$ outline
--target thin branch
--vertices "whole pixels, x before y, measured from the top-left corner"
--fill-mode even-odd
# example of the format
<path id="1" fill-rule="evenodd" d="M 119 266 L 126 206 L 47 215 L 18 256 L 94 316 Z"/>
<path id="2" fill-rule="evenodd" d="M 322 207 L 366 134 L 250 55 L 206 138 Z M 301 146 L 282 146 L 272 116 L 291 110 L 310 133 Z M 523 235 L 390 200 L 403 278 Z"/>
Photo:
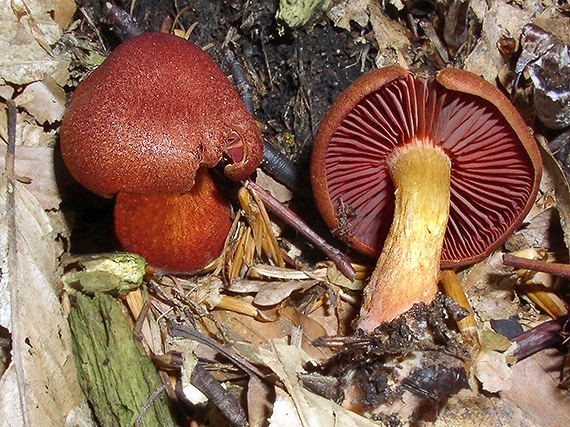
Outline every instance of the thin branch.
<path id="1" fill-rule="evenodd" d="M 193 340 L 206 345 L 218 351 L 232 361 L 249 375 L 254 375 L 260 378 L 264 378 L 265 375 L 257 368 L 245 359 L 229 348 L 222 345 L 213 339 L 197 331 L 182 325 L 174 324 L 171 329 L 172 336 L 185 338 Z"/>
<path id="2" fill-rule="evenodd" d="M 268 209 L 297 231 L 318 248 L 334 262 L 337 267 L 345 276 L 351 280 L 355 279 L 356 273 L 347 256 L 338 249 L 329 244 L 320 236 L 316 233 L 299 217 L 294 213 L 285 207 L 269 193 L 250 180 L 248 180 L 245 185 L 260 198 Z"/>
<path id="3" fill-rule="evenodd" d="M 520 361 L 544 349 L 556 346 L 563 342 L 564 338 L 563 334 L 565 325 L 569 318 L 565 318 L 561 318 L 546 322 L 526 331 L 511 339 L 511 341 L 517 343 L 517 347 L 514 352 L 514 356 Z"/>
<path id="4" fill-rule="evenodd" d="M 561 263 L 556 263 L 530 259 L 514 256 L 510 254 L 503 254 L 503 262 L 505 265 L 517 268 L 542 272 L 570 279 L 570 265 Z"/>

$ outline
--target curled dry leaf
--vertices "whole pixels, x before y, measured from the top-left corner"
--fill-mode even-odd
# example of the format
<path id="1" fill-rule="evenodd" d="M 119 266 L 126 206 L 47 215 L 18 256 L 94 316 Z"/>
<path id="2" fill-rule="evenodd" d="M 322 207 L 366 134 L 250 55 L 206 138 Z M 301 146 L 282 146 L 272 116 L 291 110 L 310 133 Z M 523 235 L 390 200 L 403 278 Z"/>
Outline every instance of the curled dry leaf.
<path id="1" fill-rule="evenodd" d="M 318 283 L 318 280 L 307 280 L 303 281 L 297 280 L 291 280 L 283 282 L 275 281 L 263 281 L 241 280 L 236 280 L 226 289 L 229 291 L 243 293 L 256 293 L 253 303 L 260 306 L 272 306 L 281 303 L 295 291 L 302 290 L 306 290 Z"/>
<path id="2" fill-rule="evenodd" d="M 370 23 L 372 27 L 374 36 L 379 48 L 379 51 L 375 61 L 377 67 L 381 67 L 389 65 L 398 64 L 405 67 L 411 62 L 409 54 L 412 50 L 411 43 L 404 28 L 400 25 L 386 16 L 378 3 L 372 0 L 344 0 L 335 3 L 327 12 L 328 16 L 338 27 L 351 30 L 351 26 L 350 21 L 354 21 L 364 28 Z"/>
<path id="3" fill-rule="evenodd" d="M 466 58 L 464 68 L 469 71 L 482 76 L 488 81 L 494 81 L 502 68 L 506 65 L 506 60 L 501 54 L 497 46 L 500 39 L 506 35 L 516 38 L 520 36 L 523 26 L 528 23 L 532 16 L 533 11 L 505 2 L 492 2 L 490 9 L 486 6 L 480 12 L 479 20 L 483 22 L 482 34 L 471 54 Z"/>
<path id="4" fill-rule="evenodd" d="M 13 181 L 14 206 L 5 205 L 8 189 L 6 179 L 3 179 L 1 188 L 2 194 L 1 242 L 2 258 L 5 262 L 0 287 L 0 323 L 12 333 L 12 361 L 0 384 L 0 395 L 7 397 L 0 400 L 0 418 L 9 425 L 29 425 L 62 426 L 69 411 L 81 403 L 82 393 L 78 385 L 70 347 L 70 332 L 59 302 L 57 260 L 60 251 L 53 239 L 53 229 L 48 217 L 40 205 L 23 184 Z"/>

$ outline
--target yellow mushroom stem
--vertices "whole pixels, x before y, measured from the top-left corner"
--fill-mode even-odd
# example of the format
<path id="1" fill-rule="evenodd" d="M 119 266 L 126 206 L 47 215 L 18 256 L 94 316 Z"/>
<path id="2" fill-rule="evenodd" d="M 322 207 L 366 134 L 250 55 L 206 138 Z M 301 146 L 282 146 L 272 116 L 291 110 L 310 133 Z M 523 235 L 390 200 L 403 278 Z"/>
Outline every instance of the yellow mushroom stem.
<path id="1" fill-rule="evenodd" d="M 447 155 L 439 148 L 430 143 L 416 141 L 398 149 L 387 162 L 395 189 L 395 201 L 394 218 L 379 259 L 364 292 L 364 299 L 357 325 L 357 329 L 370 333 L 381 324 L 393 320 L 419 302 L 429 303 L 433 301 L 437 293 L 443 242 L 449 215 L 450 197 L 450 180 L 451 162 Z"/>

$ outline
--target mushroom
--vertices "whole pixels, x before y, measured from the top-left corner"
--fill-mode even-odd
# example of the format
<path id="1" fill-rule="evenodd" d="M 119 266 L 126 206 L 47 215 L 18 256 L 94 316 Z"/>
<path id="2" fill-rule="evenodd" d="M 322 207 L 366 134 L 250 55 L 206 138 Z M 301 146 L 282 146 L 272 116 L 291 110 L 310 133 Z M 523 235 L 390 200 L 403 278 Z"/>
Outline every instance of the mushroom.
<path id="1" fill-rule="evenodd" d="M 188 202 L 199 169 L 214 167 L 224 157 L 228 163 L 224 168 L 224 174 L 234 180 L 246 179 L 255 169 L 262 159 L 263 141 L 255 119 L 250 115 L 233 86 L 212 59 L 199 47 L 187 40 L 164 33 L 145 33 L 120 44 L 100 66 L 76 88 L 63 120 L 60 138 L 62 157 L 73 177 L 89 190 L 103 197 L 112 197 L 119 192 L 115 219 L 119 238 L 129 247 L 140 247 L 149 243 L 148 233 L 154 233 L 152 245 L 159 253 L 147 260 L 152 265 L 164 259 L 165 253 L 179 251 L 176 247 L 189 231 L 181 232 L 176 242 L 168 240 L 168 231 L 161 236 L 157 228 L 161 221 L 156 221 L 146 230 L 154 215 L 164 215 L 174 225 L 174 214 L 163 209 L 180 209 L 196 204 Z M 194 246 L 190 253 L 210 252 L 208 241 L 212 237 L 203 230 L 203 218 L 219 224 L 218 233 L 222 235 L 228 231 L 228 208 L 218 206 L 211 214 L 177 225 L 181 230 L 188 227 L 204 234 L 193 243 L 203 243 L 206 247 Z M 145 221 L 133 227 L 128 226 L 130 212 L 135 203 L 150 202 L 145 213 L 137 206 L 138 218 Z M 175 263 L 179 271 L 196 270 L 195 260 L 189 258 L 187 265 L 179 259 Z M 134 244 L 135 236 L 126 237 L 126 229 L 141 234 L 139 244 Z M 211 195 L 214 191 L 213 182 L 199 187 Z M 191 214 L 181 214 L 176 218 L 190 220 Z M 200 179 L 204 181 L 212 180 L 205 171 Z M 214 195 L 219 205 L 222 196 Z M 199 206 L 206 208 L 204 198 Z M 213 255 L 221 250 L 217 245 Z"/>
<path id="2" fill-rule="evenodd" d="M 323 119 L 316 135 L 311 163 L 311 176 L 316 203 L 325 221 L 335 234 L 360 253 L 380 257 L 365 289 L 363 302 L 356 329 L 371 334 L 376 327 L 397 317 L 419 302 L 431 303 L 437 293 L 440 267 L 451 268 L 473 263 L 490 254 L 520 225 L 533 203 L 537 193 L 542 169 L 540 152 L 534 138 L 513 106 L 496 87 L 470 72 L 454 69 L 444 69 L 431 81 L 420 79 L 401 67 L 394 66 L 370 72 L 353 83 L 334 103 Z"/>

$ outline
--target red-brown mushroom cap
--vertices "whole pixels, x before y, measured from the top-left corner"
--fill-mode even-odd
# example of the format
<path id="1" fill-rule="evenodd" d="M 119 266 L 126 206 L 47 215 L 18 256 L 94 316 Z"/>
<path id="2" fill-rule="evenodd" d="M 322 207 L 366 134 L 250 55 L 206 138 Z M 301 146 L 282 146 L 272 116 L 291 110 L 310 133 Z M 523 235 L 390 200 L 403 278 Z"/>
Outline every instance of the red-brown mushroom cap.
<path id="1" fill-rule="evenodd" d="M 414 77 L 410 72 L 396 66 L 370 72 L 352 84 L 335 102 L 322 121 L 315 139 L 311 170 L 313 188 L 317 205 L 329 227 L 340 237 L 357 250 L 367 255 L 378 256 L 392 220 L 394 191 L 386 161 L 394 147 L 404 145 L 415 137 L 428 137 L 447 154 L 451 161 L 451 205 L 442 256 L 442 266 L 462 265 L 481 259 L 496 249 L 520 224 L 528 212 L 537 194 L 542 168 L 540 153 L 535 140 L 513 106 L 497 88 L 474 74 L 456 69 L 444 69 L 430 82 Z"/>
<path id="2" fill-rule="evenodd" d="M 234 162 L 224 170 L 229 177 L 236 180 L 244 179 L 255 170 L 262 158 L 263 141 L 255 120 L 249 113 L 230 82 L 211 58 L 200 48 L 187 40 L 164 33 L 146 33 L 129 40 L 118 46 L 104 62 L 78 86 L 67 109 L 61 128 L 61 149 L 64 160 L 72 175 L 89 190 L 103 196 L 111 196 L 118 192 L 145 193 L 184 193 L 193 186 L 195 173 L 201 166 L 214 167 L 225 152 Z"/>

